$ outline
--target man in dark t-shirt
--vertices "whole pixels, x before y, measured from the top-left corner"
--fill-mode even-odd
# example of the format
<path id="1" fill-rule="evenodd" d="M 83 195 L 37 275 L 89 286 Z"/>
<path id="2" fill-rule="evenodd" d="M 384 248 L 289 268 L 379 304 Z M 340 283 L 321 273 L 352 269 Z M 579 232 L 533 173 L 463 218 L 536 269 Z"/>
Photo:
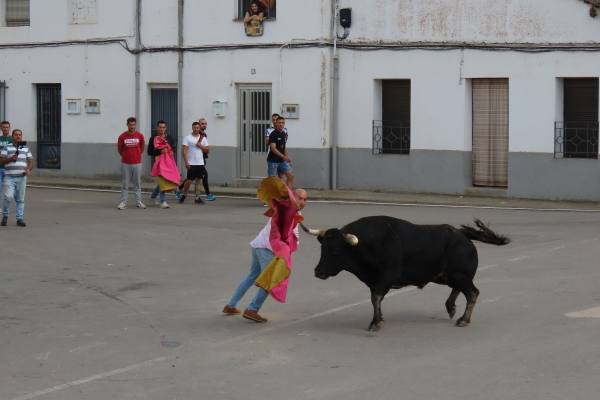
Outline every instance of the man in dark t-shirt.
<path id="1" fill-rule="evenodd" d="M 284 174 L 287 181 L 287 185 L 291 188 L 293 184 L 294 176 L 292 172 L 291 160 L 287 154 L 287 150 L 286 146 L 287 142 L 287 133 L 285 129 L 285 119 L 279 116 L 275 122 L 275 129 L 269 134 L 269 150 L 267 158 L 268 176 L 278 176 L 282 179 Z"/>

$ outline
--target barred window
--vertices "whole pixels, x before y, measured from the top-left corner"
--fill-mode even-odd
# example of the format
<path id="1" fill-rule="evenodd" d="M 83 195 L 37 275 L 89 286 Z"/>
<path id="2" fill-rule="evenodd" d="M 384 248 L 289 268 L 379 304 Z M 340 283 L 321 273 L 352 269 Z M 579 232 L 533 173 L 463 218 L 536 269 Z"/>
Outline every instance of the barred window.
<path id="1" fill-rule="evenodd" d="M 382 120 L 374 120 L 372 128 L 373 142 L 373 154 L 410 154 L 410 148 L 411 126 L 410 118 L 411 96 L 411 81 L 406 79 L 400 80 L 382 80 Z"/>
<path id="2" fill-rule="evenodd" d="M 555 121 L 555 158 L 598 158 L 598 114 L 599 82 L 598 78 L 566 78 L 562 79 L 563 87 L 563 121 Z"/>
<path id="3" fill-rule="evenodd" d="M 276 0 L 238 0 L 238 19 L 243 20 L 246 12 L 248 11 L 251 3 L 255 3 L 259 6 L 259 10 L 263 12 L 265 19 L 272 20 L 276 19 Z"/>
<path id="4" fill-rule="evenodd" d="M 30 26 L 30 0 L 6 0 L 6 26 Z"/>

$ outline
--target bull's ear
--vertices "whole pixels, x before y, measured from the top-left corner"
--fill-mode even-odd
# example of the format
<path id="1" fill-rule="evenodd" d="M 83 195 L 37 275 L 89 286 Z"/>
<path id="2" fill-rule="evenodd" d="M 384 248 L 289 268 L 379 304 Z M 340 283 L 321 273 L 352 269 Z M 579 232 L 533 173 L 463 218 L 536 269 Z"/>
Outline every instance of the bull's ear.
<path id="1" fill-rule="evenodd" d="M 343 234 L 345 241 L 352 246 L 354 246 L 358 245 L 359 241 L 358 237 L 352 234 Z"/>

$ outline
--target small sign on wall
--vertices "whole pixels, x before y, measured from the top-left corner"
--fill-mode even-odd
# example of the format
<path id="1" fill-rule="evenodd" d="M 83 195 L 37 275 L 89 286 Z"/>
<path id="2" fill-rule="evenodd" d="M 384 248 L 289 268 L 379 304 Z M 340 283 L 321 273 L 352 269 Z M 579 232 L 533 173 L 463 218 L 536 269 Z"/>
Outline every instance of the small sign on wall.
<path id="1" fill-rule="evenodd" d="M 70 99 L 66 99 L 66 113 L 69 114 L 80 114 L 81 112 L 81 99 L 77 99 L 74 98 Z"/>
<path id="2" fill-rule="evenodd" d="M 69 22 L 71 25 L 86 24 L 93 24 L 97 23 L 97 0 L 69 0 L 68 4 Z"/>
<path id="3" fill-rule="evenodd" d="M 281 112 L 283 117 L 287 119 L 298 119 L 299 117 L 299 104 L 282 104 L 282 110 Z"/>

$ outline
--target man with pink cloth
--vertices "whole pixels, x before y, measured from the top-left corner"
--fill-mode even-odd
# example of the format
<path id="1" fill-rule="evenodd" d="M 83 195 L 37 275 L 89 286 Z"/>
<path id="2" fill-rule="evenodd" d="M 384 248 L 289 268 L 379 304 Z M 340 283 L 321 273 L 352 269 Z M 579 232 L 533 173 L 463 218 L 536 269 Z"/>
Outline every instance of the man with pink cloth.
<path id="1" fill-rule="evenodd" d="M 180 182 L 180 174 L 173 155 L 173 150 L 167 139 L 167 132 L 166 122 L 161 120 L 157 122 L 157 134 L 153 140 L 154 150 L 160 151 L 160 155 L 156 157 L 151 171 L 151 175 L 158 178 L 160 207 L 164 209 L 169 208 L 166 198 L 165 193 L 177 189 Z"/>
<path id="2" fill-rule="evenodd" d="M 249 272 L 240 283 L 223 309 L 223 313 L 227 315 L 240 314 L 240 310 L 235 307 L 253 283 L 260 288 L 242 315 L 246 319 L 261 323 L 268 320 L 257 313 L 269 294 L 278 302 L 285 303 L 289 277 L 291 273 L 292 263 L 292 253 L 297 250 L 299 234 L 297 225 L 303 219 L 299 211 L 304 208 L 307 197 L 306 191 L 300 188 L 293 191 L 288 187 L 277 177 L 269 177 L 262 181 L 258 193 L 260 200 L 269 204 L 270 208 L 265 214 L 269 219 L 265 226 L 250 244 L 252 251 L 252 259 Z"/>

